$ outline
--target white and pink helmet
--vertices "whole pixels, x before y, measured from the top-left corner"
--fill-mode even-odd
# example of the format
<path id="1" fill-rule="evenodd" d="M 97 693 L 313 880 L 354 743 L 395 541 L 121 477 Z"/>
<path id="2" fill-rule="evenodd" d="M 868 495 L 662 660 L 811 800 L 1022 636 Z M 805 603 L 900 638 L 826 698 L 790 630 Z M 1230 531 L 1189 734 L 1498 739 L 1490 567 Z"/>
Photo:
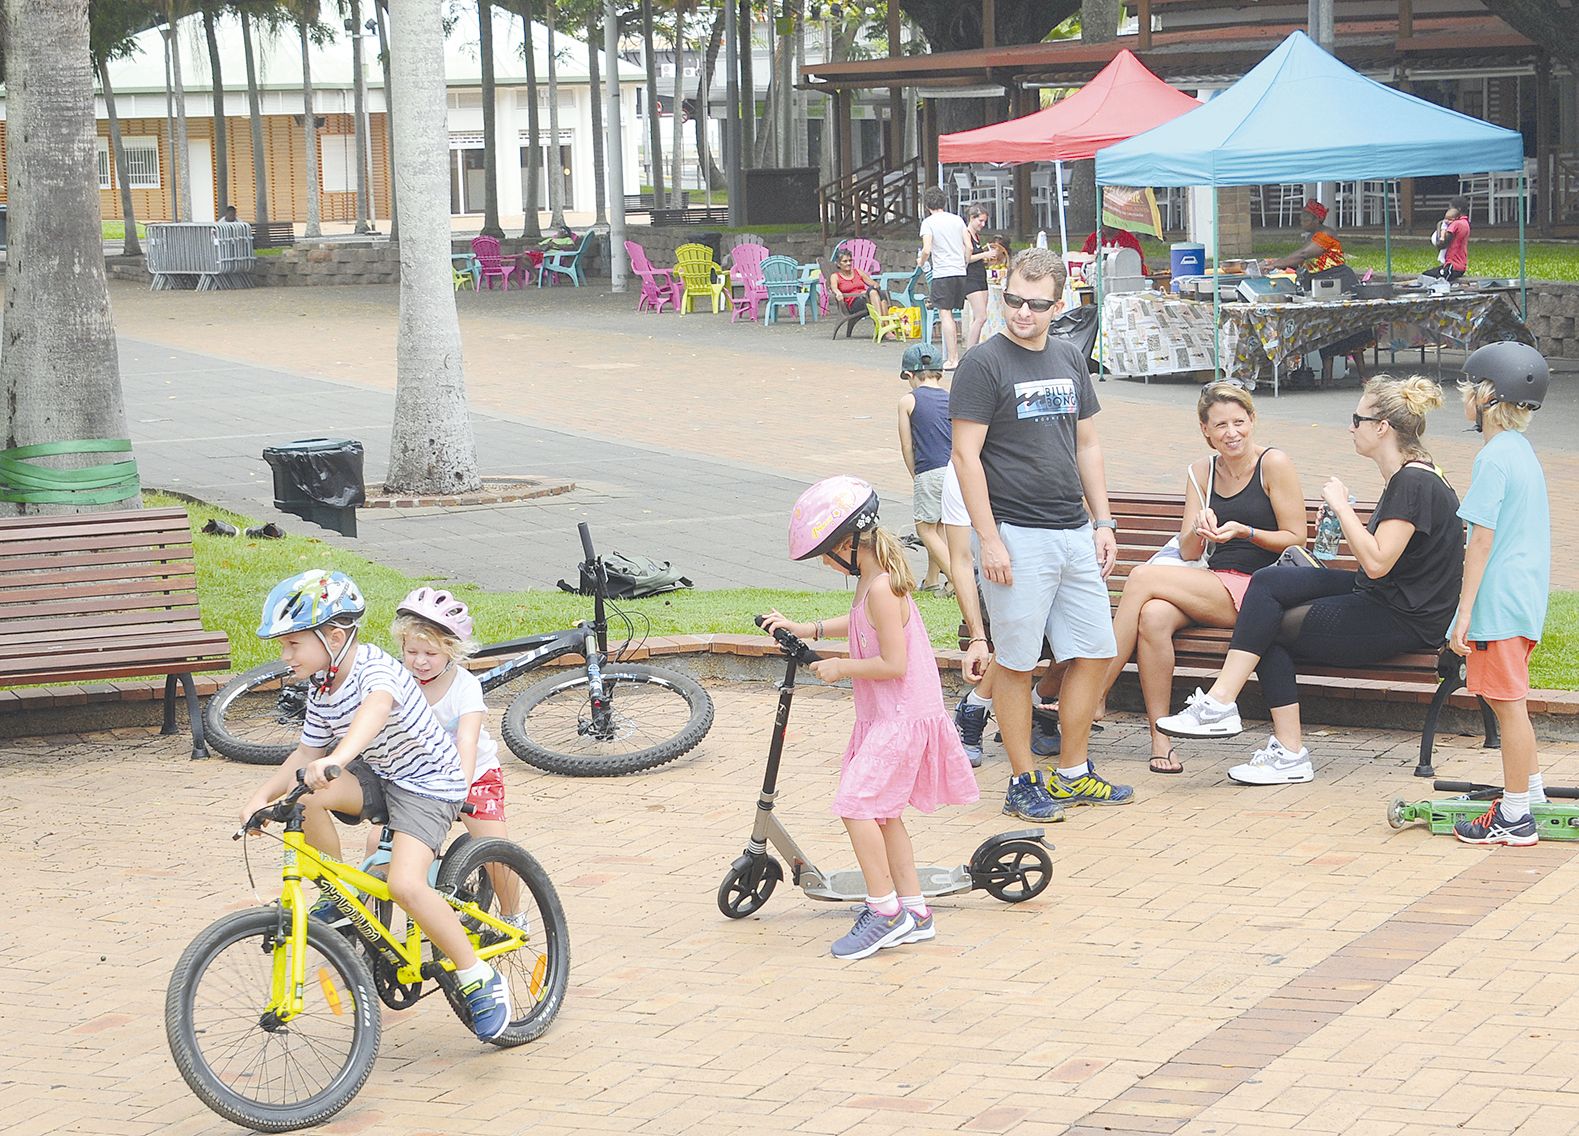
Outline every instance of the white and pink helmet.
<path id="1" fill-rule="evenodd" d="M 800 495 L 793 508 L 788 531 L 789 554 L 793 560 L 804 560 L 827 554 L 847 536 L 853 536 L 858 542 L 860 533 L 876 527 L 880 502 L 877 493 L 869 483 L 850 475 L 838 475 L 816 483 Z M 839 560 L 853 574 L 858 574 L 854 548 L 848 562 Z"/>
<path id="2" fill-rule="evenodd" d="M 397 613 L 414 615 L 432 623 L 464 641 L 471 640 L 474 627 L 467 605 L 447 592 L 423 587 L 410 592 L 397 606 Z"/>

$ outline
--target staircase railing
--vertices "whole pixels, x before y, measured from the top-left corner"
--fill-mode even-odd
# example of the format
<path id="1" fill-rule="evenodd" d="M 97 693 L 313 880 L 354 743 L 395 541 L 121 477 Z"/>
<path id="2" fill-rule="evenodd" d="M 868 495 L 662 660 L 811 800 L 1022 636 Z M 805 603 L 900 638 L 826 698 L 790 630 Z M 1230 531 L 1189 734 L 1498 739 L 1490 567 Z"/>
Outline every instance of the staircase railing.
<path id="1" fill-rule="evenodd" d="M 818 187 L 822 232 L 825 241 L 834 236 L 862 236 L 891 229 L 912 228 L 919 223 L 922 176 L 919 157 L 890 167 L 882 157 L 858 168 L 850 174 Z"/>

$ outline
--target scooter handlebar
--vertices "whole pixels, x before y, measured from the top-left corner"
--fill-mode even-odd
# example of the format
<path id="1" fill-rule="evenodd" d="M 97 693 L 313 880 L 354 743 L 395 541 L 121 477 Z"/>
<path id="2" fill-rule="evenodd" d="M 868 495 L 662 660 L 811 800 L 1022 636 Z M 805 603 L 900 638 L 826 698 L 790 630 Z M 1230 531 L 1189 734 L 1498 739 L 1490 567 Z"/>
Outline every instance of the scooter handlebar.
<path id="1" fill-rule="evenodd" d="M 786 628 L 780 626 L 771 631 L 782 652 L 788 657 L 803 665 L 820 660 L 824 657 L 811 649 L 803 640 L 789 632 Z M 757 627 L 765 629 L 766 617 L 762 615 L 754 616 Z"/>

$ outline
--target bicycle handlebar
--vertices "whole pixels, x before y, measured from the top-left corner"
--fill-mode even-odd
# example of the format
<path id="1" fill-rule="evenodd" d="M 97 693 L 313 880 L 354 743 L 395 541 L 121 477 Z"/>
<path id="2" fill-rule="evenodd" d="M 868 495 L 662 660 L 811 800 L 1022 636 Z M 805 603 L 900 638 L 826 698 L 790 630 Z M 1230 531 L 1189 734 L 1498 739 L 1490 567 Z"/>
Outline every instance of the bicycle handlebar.
<path id="1" fill-rule="evenodd" d="M 772 634 L 784 654 L 800 664 L 808 664 L 820 660 L 824 657 L 813 650 L 802 640 L 791 633 L 781 625 L 773 630 Z M 765 629 L 766 616 L 758 615 L 754 617 L 757 627 Z"/>
<path id="2" fill-rule="evenodd" d="M 578 526 L 579 535 L 586 560 L 590 563 L 596 559 L 588 524 L 582 521 Z"/>
<path id="3" fill-rule="evenodd" d="M 285 797 L 254 812 L 243 827 L 233 835 L 233 840 L 239 840 L 249 832 L 259 830 L 268 821 L 285 822 L 301 797 L 313 791 L 305 784 L 304 769 L 297 769 L 296 774 L 297 784 Z M 331 765 L 324 768 L 325 779 L 331 781 L 341 775 L 341 766 Z"/>
<path id="4" fill-rule="evenodd" d="M 1435 780 L 1432 787 L 1437 791 L 1463 794 L 1484 793 L 1501 793 L 1505 790 L 1498 786 L 1470 782 Z M 1579 788 L 1563 787 L 1546 787 L 1545 792 L 1548 798 L 1555 800 L 1570 800 L 1579 798 Z"/>

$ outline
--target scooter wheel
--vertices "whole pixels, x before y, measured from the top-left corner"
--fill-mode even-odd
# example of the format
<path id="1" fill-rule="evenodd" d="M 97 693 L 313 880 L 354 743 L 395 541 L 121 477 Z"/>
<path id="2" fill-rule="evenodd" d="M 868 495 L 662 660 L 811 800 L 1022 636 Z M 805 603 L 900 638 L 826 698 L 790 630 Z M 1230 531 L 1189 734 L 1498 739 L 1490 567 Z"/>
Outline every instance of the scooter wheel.
<path id="1" fill-rule="evenodd" d="M 1386 816 L 1387 822 L 1392 829 L 1397 830 L 1405 828 L 1404 811 L 1406 804 L 1403 798 L 1395 798 L 1388 806 Z"/>
<path id="2" fill-rule="evenodd" d="M 725 916 L 734 919 L 744 918 L 758 911 L 766 902 L 783 876 L 781 865 L 769 855 L 754 856 L 747 854 L 737 858 L 719 888 L 717 898 L 719 909 Z"/>
<path id="3" fill-rule="evenodd" d="M 1007 841 L 992 851 L 992 858 L 987 864 L 979 886 L 995 898 L 1008 903 L 1020 903 L 1036 897 L 1045 890 L 1051 880 L 1052 862 L 1046 848 L 1039 842 L 1028 840 Z"/>

